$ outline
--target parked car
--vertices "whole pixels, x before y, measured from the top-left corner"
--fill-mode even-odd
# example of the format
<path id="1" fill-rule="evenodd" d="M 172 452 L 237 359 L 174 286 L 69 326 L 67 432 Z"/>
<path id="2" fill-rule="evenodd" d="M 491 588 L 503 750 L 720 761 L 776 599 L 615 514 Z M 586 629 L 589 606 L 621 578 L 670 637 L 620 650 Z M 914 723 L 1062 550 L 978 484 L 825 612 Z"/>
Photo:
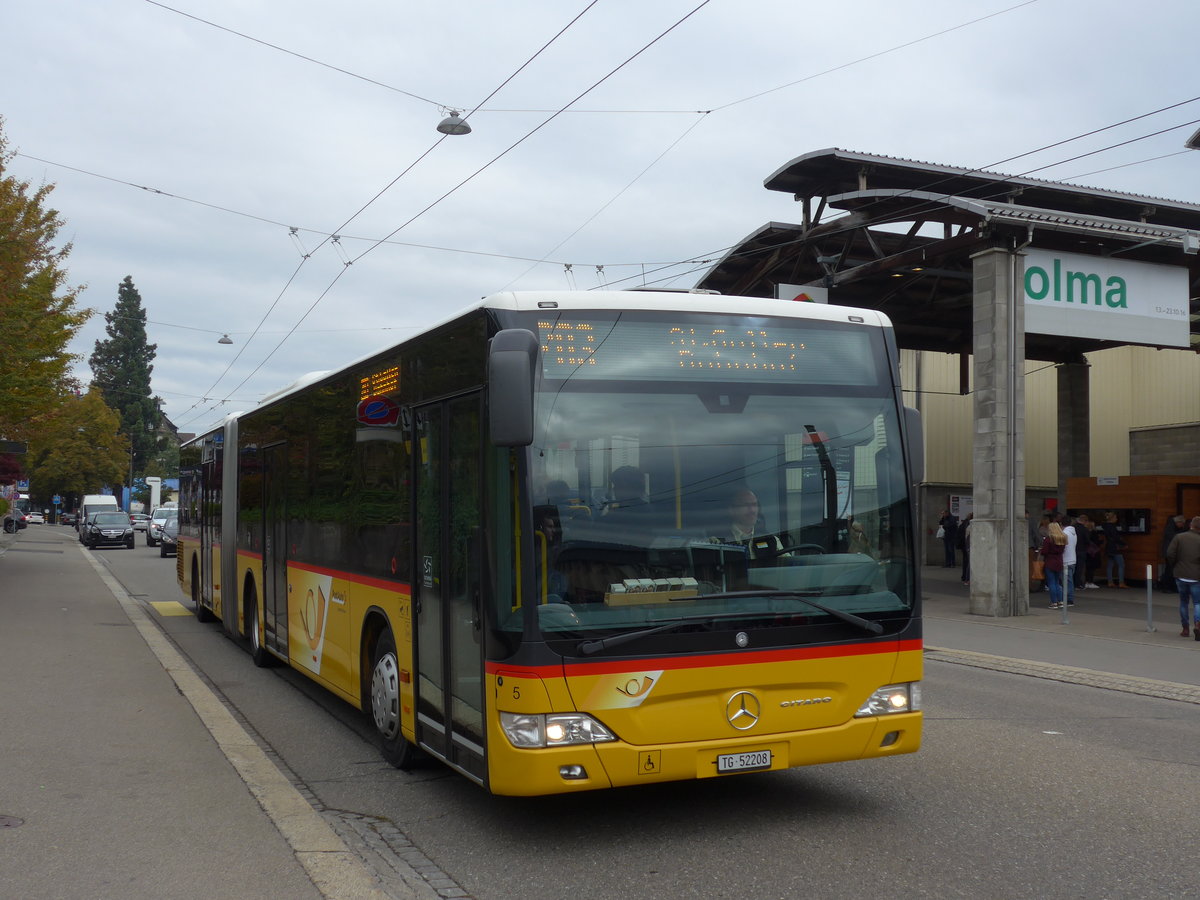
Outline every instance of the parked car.
<path id="1" fill-rule="evenodd" d="M 173 556 L 177 553 L 179 525 L 178 515 L 174 515 L 167 519 L 160 529 L 159 540 L 160 557 Z"/>
<path id="2" fill-rule="evenodd" d="M 146 546 L 153 546 L 158 545 L 161 529 L 166 520 L 178 514 L 178 509 L 173 507 L 158 507 L 152 511 L 146 532 Z"/>
<path id="3" fill-rule="evenodd" d="M 28 523 L 25 514 L 15 509 L 4 515 L 3 524 L 4 532 L 15 533 L 21 529 L 26 528 Z"/>
<path id="4" fill-rule="evenodd" d="M 149 515 L 140 513 L 131 513 L 129 517 L 132 525 L 135 531 L 147 531 L 149 522 L 151 517 Z"/>
<path id="5" fill-rule="evenodd" d="M 31 511 L 26 514 L 26 520 L 27 524 L 34 524 L 45 525 L 45 519 L 43 513 L 39 511 Z"/>
<path id="6" fill-rule="evenodd" d="M 120 512 L 103 511 L 92 514 L 81 532 L 81 538 L 85 546 L 92 548 L 108 545 L 123 545 L 130 549 L 134 548 L 134 531 L 127 514 Z"/>
<path id="7" fill-rule="evenodd" d="M 61 513 L 59 517 L 59 523 L 63 525 L 74 526 L 78 525 L 78 513 L 73 511 Z"/>

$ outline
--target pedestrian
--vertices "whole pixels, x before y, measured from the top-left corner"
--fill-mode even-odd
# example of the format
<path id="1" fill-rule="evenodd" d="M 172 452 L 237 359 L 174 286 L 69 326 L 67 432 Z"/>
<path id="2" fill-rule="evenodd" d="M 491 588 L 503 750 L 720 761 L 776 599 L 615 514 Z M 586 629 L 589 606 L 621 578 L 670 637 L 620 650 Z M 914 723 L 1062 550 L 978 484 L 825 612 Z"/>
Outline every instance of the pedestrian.
<path id="1" fill-rule="evenodd" d="M 1047 535 L 1043 540 L 1040 551 L 1044 564 L 1044 571 L 1047 588 L 1050 594 L 1050 609 L 1062 609 L 1063 597 L 1063 553 L 1068 539 L 1057 522 L 1050 522 L 1047 527 Z"/>
<path id="2" fill-rule="evenodd" d="M 1160 565 L 1159 589 L 1165 592 L 1172 592 L 1176 591 L 1172 570 L 1172 564 L 1166 558 L 1166 552 L 1173 538 L 1178 534 L 1188 530 L 1186 517 L 1180 513 L 1168 519 L 1164 529 L 1161 544 L 1161 554 L 1163 561 Z"/>
<path id="3" fill-rule="evenodd" d="M 1118 526 L 1116 512 L 1108 511 L 1105 515 L 1105 521 L 1101 526 L 1101 530 L 1104 536 L 1104 551 L 1106 562 L 1106 570 L 1107 586 L 1123 589 L 1129 588 L 1125 581 L 1125 561 L 1124 554 L 1127 547 L 1125 539 Z M 1113 579 L 1114 566 L 1118 577 Z"/>
<path id="4" fill-rule="evenodd" d="M 939 526 L 938 533 L 944 545 L 944 560 L 942 568 L 955 568 L 957 564 L 955 548 L 958 540 L 958 532 L 960 525 L 958 517 L 950 513 L 948 509 L 944 509 L 939 520 Z"/>
<path id="5" fill-rule="evenodd" d="M 1077 561 L 1077 533 L 1074 527 L 1072 518 L 1064 514 L 1058 514 L 1058 523 L 1067 540 L 1063 553 L 1063 582 L 1065 593 L 1065 601 L 1068 607 L 1075 605 L 1075 585 L 1074 580 Z"/>
<path id="6" fill-rule="evenodd" d="M 1087 551 L 1090 541 L 1090 528 L 1088 527 L 1086 515 L 1081 514 L 1074 519 L 1074 529 L 1077 536 L 1076 551 L 1076 561 L 1074 583 L 1077 591 L 1086 590 L 1086 567 Z"/>
<path id="7" fill-rule="evenodd" d="M 1033 563 L 1037 558 L 1043 535 L 1039 533 L 1039 527 L 1033 516 L 1026 510 L 1024 514 L 1027 528 L 1027 543 L 1029 570 L 1033 572 Z M 1045 578 L 1034 579 L 1030 578 L 1030 592 L 1035 593 L 1045 590 Z"/>
<path id="8" fill-rule="evenodd" d="M 962 573 L 961 577 L 962 583 L 970 585 L 970 549 L 971 527 L 974 513 L 970 513 L 959 527 L 958 534 L 958 546 L 962 551 Z"/>
<path id="9" fill-rule="evenodd" d="M 1077 534 L 1081 537 L 1077 546 L 1077 556 L 1081 558 L 1081 562 L 1076 563 L 1083 569 L 1083 588 L 1091 590 L 1099 589 L 1099 585 L 1095 583 L 1095 575 L 1101 556 L 1101 543 L 1102 537 L 1098 530 L 1096 523 L 1092 521 L 1088 515 L 1082 513 L 1077 519 L 1076 526 Z"/>
<path id="10" fill-rule="evenodd" d="M 1189 599 L 1191 602 L 1194 639 L 1200 642 L 1200 515 L 1191 519 L 1189 530 L 1176 534 L 1169 545 L 1166 558 L 1173 568 L 1173 576 L 1178 589 L 1180 600 L 1181 636 L 1186 637 L 1188 633 L 1189 617 Z"/>

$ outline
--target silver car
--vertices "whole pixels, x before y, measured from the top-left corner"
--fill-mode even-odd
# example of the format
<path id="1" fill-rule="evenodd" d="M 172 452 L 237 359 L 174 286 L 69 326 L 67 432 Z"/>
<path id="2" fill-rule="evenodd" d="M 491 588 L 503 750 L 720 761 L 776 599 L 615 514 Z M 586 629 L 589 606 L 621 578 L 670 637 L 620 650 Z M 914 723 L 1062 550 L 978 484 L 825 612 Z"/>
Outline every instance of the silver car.
<path id="1" fill-rule="evenodd" d="M 146 546 L 155 546 L 159 544 L 161 537 L 161 530 L 166 521 L 171 517 L 178 514 L 178 509 L 170 507 L 158 507 L 152 511 L 146 530 Z"/>

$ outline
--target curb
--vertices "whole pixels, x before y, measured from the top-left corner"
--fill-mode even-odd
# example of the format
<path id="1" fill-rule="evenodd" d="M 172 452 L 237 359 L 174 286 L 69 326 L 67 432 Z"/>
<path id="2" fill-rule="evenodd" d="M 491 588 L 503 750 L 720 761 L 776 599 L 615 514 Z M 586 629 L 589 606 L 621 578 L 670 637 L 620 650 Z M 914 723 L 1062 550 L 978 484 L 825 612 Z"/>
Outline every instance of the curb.
<path id="1" fill-rule="evenodd" d="M 1053 664 L 976 652 L 925 646 L 925 659 L 1056 681 L 1117 691 L 1144 696 L 1200 705 L 1200 686 L 1121 675 L 1090 669 Z"/>

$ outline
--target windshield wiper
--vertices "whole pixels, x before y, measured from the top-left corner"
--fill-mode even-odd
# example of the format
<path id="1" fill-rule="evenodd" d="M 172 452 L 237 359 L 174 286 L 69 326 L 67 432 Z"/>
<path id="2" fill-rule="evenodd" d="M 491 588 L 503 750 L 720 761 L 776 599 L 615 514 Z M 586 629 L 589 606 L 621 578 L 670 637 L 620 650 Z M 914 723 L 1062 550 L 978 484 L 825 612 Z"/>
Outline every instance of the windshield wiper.
<path id="1" fill-rule="evenodd" d="M 705 600 L 750 597 L 782 598 L 797 600 L 843 621 L 861 628 L 874 634 L 883 634 L 884 628 L 879 623 L 817 602 L 811 598 L 822 596 L 820 591 L 781 591 L 751 591 L 729 592 L 703 595 Z"/>
<path id="2" fill-rule="evenodd" d="M 779 614 L 774 611 L 761 612 L 744 611 L 740 612 L 717 614 L 700 614 L 667 620 L 662 624 L 657 626 L 630 632 L 626 632 L 607 638 L 580 642 L 576 650 L 582 655 L 591 655 L 604 649 L 633 641 L 642 637 L 664 632 L 683 625 L 699 623 L 708 623 L 728 619 L 743 619 L 765 615 L 774 616 Z M 735 595 L 719 595 L 723 596 L 737 596 Z"/>
<path id="3" fill-rule="evenodd" d="M 703 614 L 672 619 L 653 627 L 620 634 L 605 639 L 582 641 L 576 649 L 582 655 L 591 655 L 609 647 L 616 646 L 651 635 L 668 631 L 683 625 L 698 623 L 707 623 L 730 619 L 743 619 L 764 615 L 776 616 L 780 613 L 774 611 L 746 611 L 718 614 Z M 703 599 L 770 598 L 780 598 L 797 600 L 845 622 L 861 628 L 873 634 L 883 634 L 884 628 L 879 623 L 817 602 L 810 597 L 821 595 L 815 591 L 810 595 L 805 592 L 791 591 L 743 591 L 702 595 Z"/>

